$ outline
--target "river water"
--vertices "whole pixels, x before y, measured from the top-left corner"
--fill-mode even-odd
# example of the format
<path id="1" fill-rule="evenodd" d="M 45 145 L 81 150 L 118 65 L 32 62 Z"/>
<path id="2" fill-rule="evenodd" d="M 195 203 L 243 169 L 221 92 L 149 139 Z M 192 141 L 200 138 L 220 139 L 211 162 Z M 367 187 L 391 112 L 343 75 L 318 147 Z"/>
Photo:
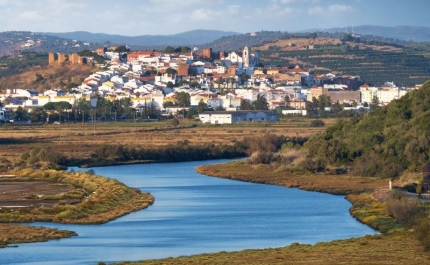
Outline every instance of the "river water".
<path id="1" fill-rule="evenodd" d="M 135 212 L 103 225 L 69 225 L 46 223 L 35 223 L 31 225 L 43 226 L 76 231 L 79 236 L 71 238 L 40 243 L 20 244 L 18 248 L 0 249 L 0 264 L 60 265 L 71 264 L 89 264 L 96 265 L 98 261 L 111 262 L 144 260 L 225 251 L 286 246 L 295 242 L 313 244 L 318 242 L 357 237 L 377 232 L 355 220 L 348 211 L 351 205 L 344 197 L 267 185 L 248 183 L 204 176 L 196 173 L 193 169 L 202 164 L 221 163 L 227 160 L 159 164 L 130 165 L 92 168 L 96 174 L 117 179 L 129 186 L 151 193 L 155 198 L 154 204 L 145 210 Z"/>

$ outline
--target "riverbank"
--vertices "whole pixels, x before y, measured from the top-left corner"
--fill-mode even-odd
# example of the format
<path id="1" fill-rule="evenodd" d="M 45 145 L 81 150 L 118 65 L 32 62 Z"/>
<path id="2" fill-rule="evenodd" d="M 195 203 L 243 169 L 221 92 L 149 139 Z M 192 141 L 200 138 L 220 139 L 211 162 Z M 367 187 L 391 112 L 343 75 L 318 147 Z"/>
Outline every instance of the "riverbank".
<path id="1" fill-rule="evenodd" d="M 50 240 L 56 239 L 67 238 L 77 236 L 76 232 L 71 231 L 54 229 L 50 228 L 29 226 L 14 224 L 0 224 L 0 248 L 9 247 L 17 247 L 13 244 L 25 243 L 44 242 Z"/>
<path id="2" fill-rule="evenodd" d="M 212 254 L 205 254 L 186 257 L 170 258 L 166 259 L 135 262 L 128 262 L 116 263 L 116 265 L 199 265 L 205 264 L 210 265 L 241 265 L 245 264 L 250 265 L 259 265 L 263 264 L 278 265 L 292 264 L 313 265 L 352 264 L 390 265 L 394 264 L 399 265 L 417 265 L 430 264 L 429 254 L 420 249 L 411 233 L 402 232 L 393 234 L 370 236 L 318 243 L 315 245 L 299 244 L 295 243 L 287 247 L 256 250 L 247 250 L 229 253 L 223 252 Z"/>

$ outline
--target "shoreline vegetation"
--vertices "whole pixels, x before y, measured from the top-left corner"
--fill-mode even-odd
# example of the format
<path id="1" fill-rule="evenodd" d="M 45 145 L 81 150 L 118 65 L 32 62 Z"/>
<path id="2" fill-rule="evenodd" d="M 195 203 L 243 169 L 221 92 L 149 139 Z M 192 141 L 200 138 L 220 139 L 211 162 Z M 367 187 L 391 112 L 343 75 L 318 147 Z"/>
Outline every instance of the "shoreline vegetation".
<path id="1" fill-rule="evenodd" d="M 19 247 L 13 244 L 27 243 L 40 242 L 44 242 L 50 240 L 73 237 L 78 235 L 75 232 L 66 230 L 61 230 L 43 227 L 28 226 L 17 224 L 0 224 L 0 248 L 13 247 Z"/>
<path id="2" fill-rule="evenodd" d="M 11 223 L 48 222 L 82 224 L 100 224 L 105 223 L 135 211 L 147 208 L 153 203 L 154 199 L 152 195 L 148 193 L 143 193 L 136 189 L 128 187 L 122 183 L 116 180 L 94 175 L 92 172 L 69 172 L 50 170 L 33 170 L 27 169 L 13 172 L 16 176 L 9 181 L 18 182 L 49 182 L 66 185 L 72 185 L 74 189 L 66 193 L 43 195 L 29 194 L 29 199 L 37 195 L 40 200 L 44 200 L 48 201 L 52 200 L 59 201 L 51 207 L 40 207 L 4 208 L 0 209 L 0 220 L 2 229 L 10 229 L 17 233 L 8 233 L 8 237 L 1 237 L 0 248 L 10 244 L 41 241 L 45 241 L 50 239 L 74 236 L 77 234 L 70 231 L 58 231 L 54 229 L 44 229 L 22 226 L 29 232 L 22 236 L 19 229 L 13 229 L 17 226 Z M 2 183 L 8 181 L 8 179 L 2 179 Z M 73 203 L 69 203 L 68 200 L 73 200 Z"/>

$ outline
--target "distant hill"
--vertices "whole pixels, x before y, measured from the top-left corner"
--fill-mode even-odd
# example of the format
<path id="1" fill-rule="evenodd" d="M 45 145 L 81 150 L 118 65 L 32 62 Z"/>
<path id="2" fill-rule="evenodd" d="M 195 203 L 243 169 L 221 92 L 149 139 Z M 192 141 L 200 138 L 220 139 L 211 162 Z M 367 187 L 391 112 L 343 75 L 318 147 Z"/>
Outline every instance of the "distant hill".
<path id="1" fill-rule="evenodd" d="M 289 33 L 278 31 L 259 31 L 261 32 L 256 32 L 237 35 L 232 36 L 228 36 L 222 37 L 216 40 L 200 45 L 200 47 L 211 47 L 215 51 L 232 51 L 241 49 L 245 46 L 253 47 L 262 45 L 266 43 L 284 37 Z"/>
<path id="2" fill-rule="evenodd" d="M 68 39 L 77 40 L 85 42 L 102 43 L 123 44 L 133 46 L 146 46 L 191 45 L 200 45 L 204 43 L 210 42 L 225 36 L 237 35 L 241 33 L 213 30 L 205 30 L 199 29 L 172 35 L 153 35 L 131 36 L 114 35 L 99 33 L 93 33 L 82 31 L 63 33 L 44 33 L 42 34 Z"/>
<path id="3" fill-rule="evenodd" d="M 396 39 L 407 41 L 420 42 L 430 42 L 430 27 L 421 27 L 407 26 L 387 27 L 367 25 L 358 26 L 351 29 L 349 26 L 348 31 L 353 30 L 353 33 L 357 34 L 378 36 L 380 37 Z M 323 31 L 332 32 L 345 32 L 345 28 L 331 28 Z"/>
<path id="4" fill-rule="evenodd" d="M 260 62 L 266 65 L 273 65 L 290 66 L 299 65 L 303 68 L 313 70 L 317 74 L 321 74 L 332 73 L 340 75 L 345 75 L 360 76 L 367 84 L 378 86 L 387 81 L 392 81 L 399 86 L 411 86 L 415 84 L 421 84 L 430 79 L 430 63 L 429 65 L 430 52 L 426 45 L 413 43 L 406 45 L 387 43 L 387 39 L 379 38 L 386 41 L 365 40 L 366 38 L 357 38 L 352 35 L 346 35 L 345 38 L 327 37 L 316 36 L 311 34 L 308 37 L 302 36 L 287 35 L 253 48 L 251 50 L 258 50 L 259 54 Z"/>
<path id="5" fill-rule="evenodd" d="M 96 50 L 94 49 L 100 45 L 94 43 L 75 41 L 68 39 L 26 31 L 10 31 L 6 32 L 0 32 L 0 57 L 7 55 L 17 56 L 27 52 L 35 52 L 46 53 L 50 52 L 65 53 L 72 53 L 84 50 Z"/>

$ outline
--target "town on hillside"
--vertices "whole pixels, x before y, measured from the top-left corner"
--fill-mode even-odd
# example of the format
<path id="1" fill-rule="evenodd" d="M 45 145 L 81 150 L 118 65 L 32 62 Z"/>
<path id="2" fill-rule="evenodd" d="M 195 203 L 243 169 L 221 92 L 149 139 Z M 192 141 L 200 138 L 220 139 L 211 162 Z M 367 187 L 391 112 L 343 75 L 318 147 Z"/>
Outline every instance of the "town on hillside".
<path id="1" fill-rule="evenodd" d="M 105 64 L 100 65 L 100 70 L 90 75 L 79 85 L 67 91 L 54 88 L 41 92 L 31 88 L 25 89 L 7 88 L 0 96 L 0 121 L 52 122 L 56 112 L 59 122 L 70 121 L 72 115 L 75 121 L 91 118 L 89 108 L 84 108 L 83 103 L 93 103 L 92 99 L 97 98 L 100 106 L 103 102 L 109 102 L 103 111 L 98 111 L 97 105 L 92 107 L 97 109 L 94 119 L 102 120 L 109 119 L 119 120 L 137 117 L 144 119 L 162 117 L 185 116 L 197 118 L 202 122 L 219 123 L 231 123 L 243 121 L 279 121 L 278 113 L 302 115 L 309 115 L 307 105 L 315 99 L 323 97 L 331 99 L 324 110 L 331 111 L 330 105 L 339 103 L 346 109 L 357 111 L 367 109 L 370 104 L 383 105 L 401 97 L 413 89 L 418 89 L 420 85 L 412 87 L 399 87 L 392 82 L 386 82 L 382 87 L 370 87 L 359 76 L 337 75 L 332 74 L 316 75 L 312 69 L 303 69 L 300 65 L 285 67 L 262 65 L 259 61 L 259 54 L 246 46 L 240 51 L 222 52 L 213 52 L 211 48 L 193 49 L 186 47 L 173 48 L 169 46 L 165 51 L 132 51 L 115 46 L 98 48 L 94 52 L 106 59 Z M 49 64 L 84 64 L 92 61 L 93 57 L 82 57 L 75 53 L 68 55 L 50 53 Z M 51 118 L 33 114 L 38 113 L 40 109 L 51 110 Z M 55 103 L 64 103 L 59 111 Z"/>

